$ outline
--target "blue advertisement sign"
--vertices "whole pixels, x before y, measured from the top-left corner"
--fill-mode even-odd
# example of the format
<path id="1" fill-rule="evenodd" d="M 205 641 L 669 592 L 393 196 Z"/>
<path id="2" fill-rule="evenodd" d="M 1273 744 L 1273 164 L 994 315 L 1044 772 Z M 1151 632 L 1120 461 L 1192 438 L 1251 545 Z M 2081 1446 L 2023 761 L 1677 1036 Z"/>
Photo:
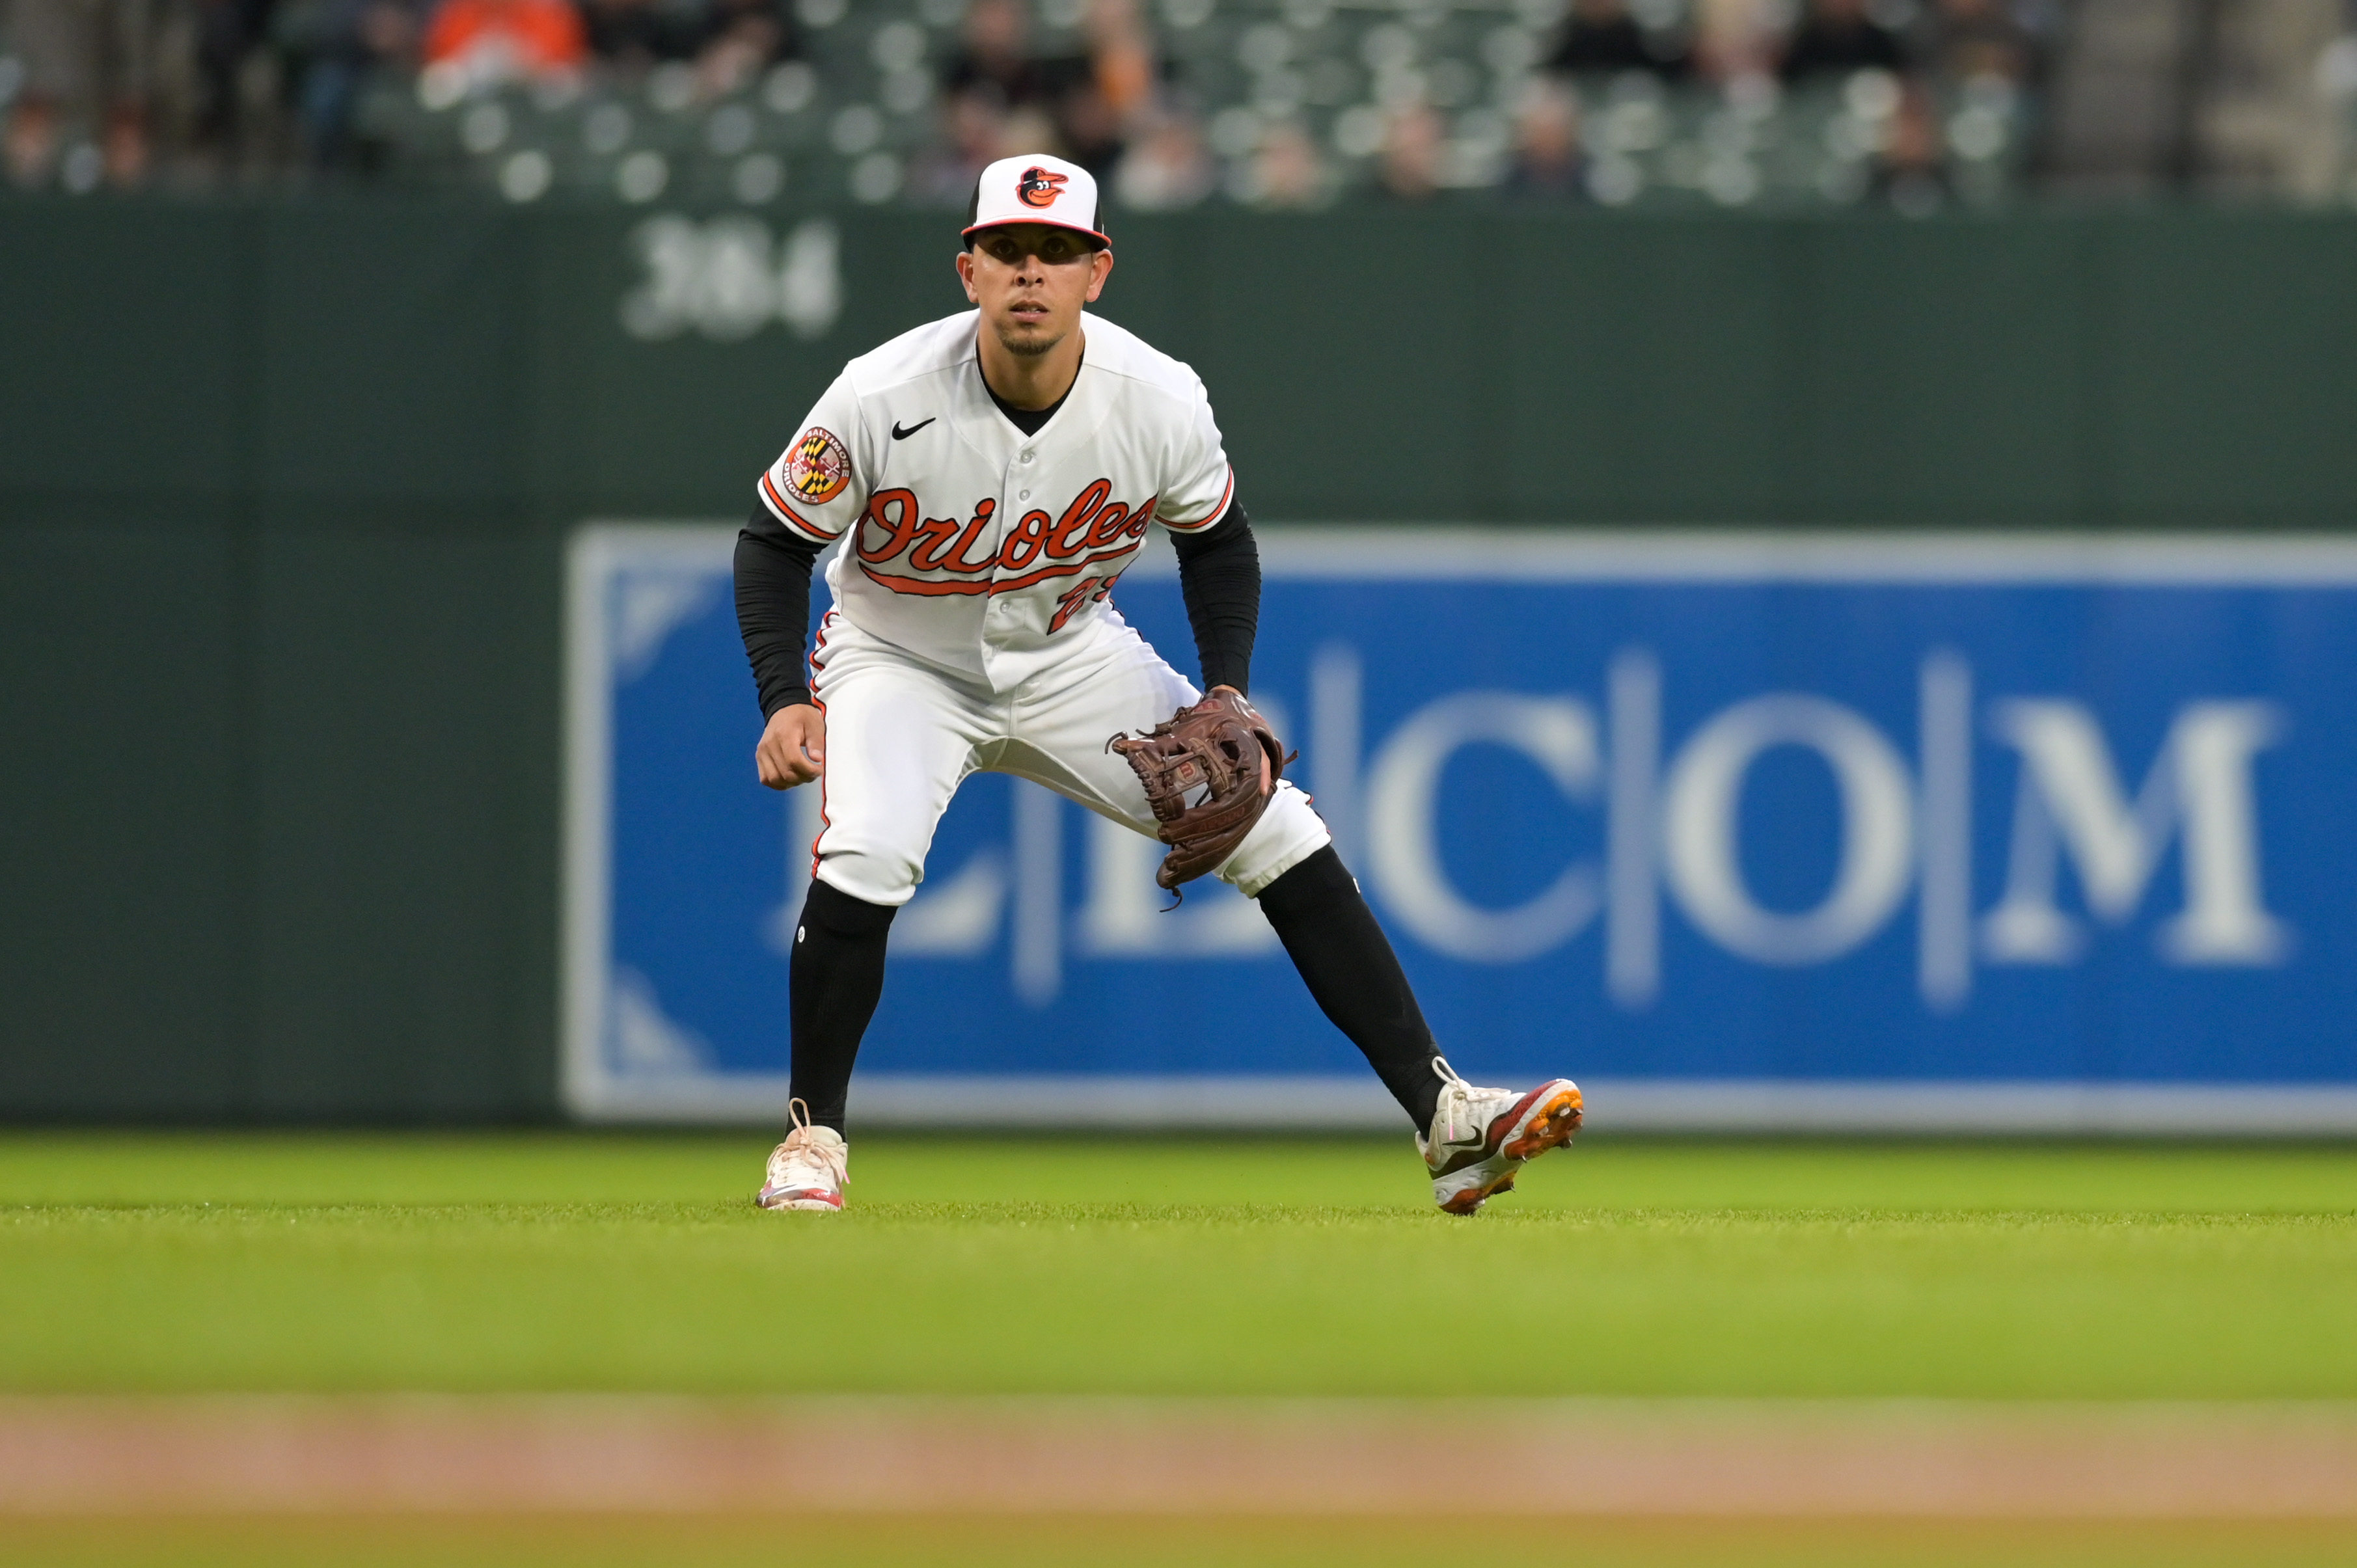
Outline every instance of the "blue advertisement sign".
<path id="1" fill-rule="evenodd" d="M 1476 1082 L 1578 1077 L 1600 1126 L 2330 1130 L 2357 1126 L 2357 840 L 2345 824 L 2357 774 L 2357 546 L 2291 540 L 1499 533 L 1465 530 L 1268 529 L 1254 697 L 1302 755 L 1296 767 L 1398 950 L 1446 1052 Z M 1396 1110 L 1308 997 L 1255 907 L 1208 881 L 1173 910 L 1151 881 L 1160 847 L 1026 782 L 977 775 L 941 823 L 922 888 L 894 926 L 886 996 L 862 1055 L 853 1109 L 862 1119 L 1392 1123 Z M 759 723 L 733 618 L 727 528 L 591 525 L 571 559 L 565 1094 L 585 1117 L 776 1117 L 785 1098 L 788 941 L 808 877 L 818 793 L 760 789 L 749 757 Z M 1122 579 L 1117 608 L 1183 671 L 1193 647 L 1167 552 Z M 1210 974 L 1254 1030 L 1135 1026 L 1192 1004 Z"/>

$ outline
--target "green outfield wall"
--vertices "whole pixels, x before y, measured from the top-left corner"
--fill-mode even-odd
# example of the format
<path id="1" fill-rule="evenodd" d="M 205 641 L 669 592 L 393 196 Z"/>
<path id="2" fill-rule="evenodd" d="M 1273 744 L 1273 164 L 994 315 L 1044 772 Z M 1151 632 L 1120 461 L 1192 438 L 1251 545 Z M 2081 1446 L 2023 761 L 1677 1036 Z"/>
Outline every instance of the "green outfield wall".
<path id="1" fill-rule="evenodd" d="M 792 213 L 765 220 L 328 200 L 253 204 L 0 203 L 0 814 L 9 839 L 0 879 L 0 1117 L 510 1120 L 554 1115 L 560 547 L 580 518 L 734 516 L 804 409 L 848 354 L 960 305 L 945 217 Z M 1274 520 L 1926 527 L 2338 529 L 2357 523 L 2357 218 L 2181 212 L 1943 220 L 1636 218 L 1472 209 L 1125 220 L 1104 312 L 1193 363 L 1208 381 L 1254 514 Z"/>

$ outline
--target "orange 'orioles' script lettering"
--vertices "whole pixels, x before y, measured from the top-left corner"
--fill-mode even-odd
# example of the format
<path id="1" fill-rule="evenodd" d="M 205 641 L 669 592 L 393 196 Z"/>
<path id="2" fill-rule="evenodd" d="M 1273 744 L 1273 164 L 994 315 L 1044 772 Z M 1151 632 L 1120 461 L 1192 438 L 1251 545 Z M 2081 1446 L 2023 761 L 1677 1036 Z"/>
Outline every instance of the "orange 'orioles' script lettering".
<path id="1" fill-rule="evenodd" d="M 1104 599 L 1126 558 L 1136 551 L 1156 510 L 1153 498 L 1135 507 L 1110 499 L 1111 479 L 1101 478 L 1085 486 L 1058 515 L 1040 509 L 1026 512 L 991 545 L 996 499 L 984 499 L 963 526 L 955 517 L 927 518 L 914 491 L 901 488 L 873 495 L 857 528 L 856 551 L 863 571 L 873 580 L 897 593 L 929 596 L 1000 594 L 1115 562 L 1112 574 L 1092 575 L 1060 599 L 1050 630 L 1060 629 L 1081 607 Z"/>
<path id="2" fill-rule="evenodd" d="M 1029 566 L 1045 546 L 1050 516 L 1043 510 L 1033 510 L 1025 514 L 1006 538 L 997 563 L 1006 569 L 1018 572 Z"/>
<path id="3" fill-rule="evenodd" d="M 1085 489 L 1059 519 L 1049 537 L 1047 552 L 1050 559 L 1066 560 L 1084 547 L 1093 534 L 1092 519 L 1108 510 L 1126 516 L 1127 508 L 1119 504 L 1104 505 L 1111 488 L 1109 479 L 1100 478 Z"/>
<path id="4" fill-rule="evenodd" d="M 905 489 L 891 489 L 873 494 L 860 522 L 857 547 L 862 561 L 886 561 L 904 551 L 920 528 L 920 510 L 914 491 Z M 867 531 L 871 525 L 888 531 L 882 542 L 870 544 Z"/>
<path id="5" fill-rule="evenodd" d="M 969 548 L 988 525 L 996 505 L 996 499 L 986 499 L 980 502 L 975 514 L 966 524 L 961 535 L 955 518 L 929 521 L 922 527 L 927 539 L 909 553 L 909 564 L 920 573 L 945 569 L 970 574 L 985 569 L 988 563 L 968 564 Z M 943 550 L 952 534 L 958 534 L 954 546 Z"/>

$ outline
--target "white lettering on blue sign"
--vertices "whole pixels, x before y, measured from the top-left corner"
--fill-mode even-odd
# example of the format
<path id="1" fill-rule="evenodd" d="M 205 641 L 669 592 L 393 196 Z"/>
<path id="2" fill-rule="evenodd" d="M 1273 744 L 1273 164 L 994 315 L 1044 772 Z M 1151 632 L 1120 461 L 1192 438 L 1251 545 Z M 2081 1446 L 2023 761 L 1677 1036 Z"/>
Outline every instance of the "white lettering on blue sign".
<path id="1" fill-rule="evenodd" d="M 1399 950 L 1438 1035 L 1499 1079 L 1566 1067 L 1610 1085 L 1964 1083 L 2345 1086 L 2357 1126 L 2355 841 L 2342 831 L 2357 725 L 2357 549 L 2289 542 L 1743 541 L 1271 532 L 1254 695 L 1304 756 L 1296 768 Z M 576 1103 L 613 1112 L 727 1104 L 728 1086 L 783 1082 L 786 974 L 823 800 L 813 788 L 774 797 L 749 782 L 753 712 L 726 587 L 732 530 L 588 529 L 575 551 L 568 735 L 567 1069 Z M 1301 990 L 1259 909 L 1210 880 L 1174 908 L 1151 880 L 1161 846 L 1024 782 L 971 779 L 937 831 L 923 883 L 892 929 L 893 972 L 861 1068 L 890 1082 L 942 1084 L 931 1104 L 996 1104 L 975 1085 L 1132 1084 L 1102 1102 L 1151 1119 L 1177 1101 L 1152 1083 L 1290 1075 L 1313 1111 L 1361 1069 Z M 1200 1031 L 1137 1031 L 1116 1021 L 1160 1015 L 1184 966 L 1206 966 L 1270 1028 L 1246 1045 Z M 1176 582 L 1141 567 L 1118 588 L 1119 610 L 1180 665 L 1192 663 Z M 1453 628 L 1443 649 L 1375 634 L 1412 623 Z M 2019 1125 L 2078 1125 L 2042 1100 Z"/>

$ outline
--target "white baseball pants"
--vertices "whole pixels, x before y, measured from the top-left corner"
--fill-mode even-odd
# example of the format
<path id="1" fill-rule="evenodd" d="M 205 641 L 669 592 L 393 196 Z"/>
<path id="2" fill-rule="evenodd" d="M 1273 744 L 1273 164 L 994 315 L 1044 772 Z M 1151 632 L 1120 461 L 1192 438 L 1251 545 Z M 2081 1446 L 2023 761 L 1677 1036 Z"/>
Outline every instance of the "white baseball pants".
<path id="1" fill-rule="evenodd" d="M 1069 660 L 1003 694 L 924 661 L 850 625 L 839 613 L 829 615 L 813 665 L 813 695 L 825 716 L 823 828 L 814 846 L 814 875 L 834 887 L 869 903 L 898 907 L 914 896 L 938 822 L 962 781 L 974 772 L 997 772 L 1029 779 L 1151 838 L 1157 827 L 1137 777 L 1105 744 L 1115 733 L 1146 731 L 1200 695 L 1127 625 L 1113 624 Z M 1330 842 L 1330 834 L 1302 790 L 1284 780 L 1257 825 L 1215 874 L 1251 897 Z"/>

